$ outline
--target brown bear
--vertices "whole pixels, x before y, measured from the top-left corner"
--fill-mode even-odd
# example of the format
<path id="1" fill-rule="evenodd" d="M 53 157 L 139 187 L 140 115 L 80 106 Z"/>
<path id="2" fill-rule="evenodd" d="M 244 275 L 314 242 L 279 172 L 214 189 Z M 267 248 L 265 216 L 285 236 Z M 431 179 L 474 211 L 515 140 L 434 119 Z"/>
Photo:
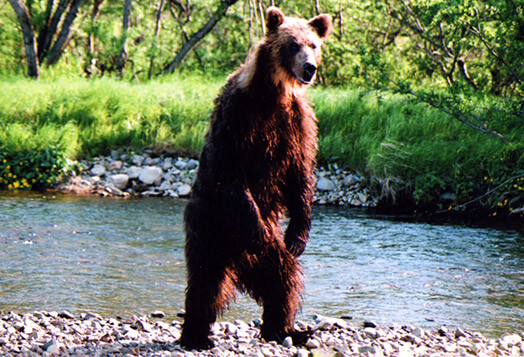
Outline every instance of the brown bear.
<path id="1" fill-rule="evenodd" d="M 304 251 L 309 233 L 311 218 L 311 207 L 315 184 L 314 169 L 317 146 L 316 117 L 305 96 L 305 89 L 314 79 L 321 57 L 320 46 L 331 30 L 332 22 L 330 15 L 320 15 L 308 20 L 285 17 L 279 9 L 272 7 L 267 10 L 267 32 L 253 54 L 236 72 L 228 77 L 227 82 L 216 99 L 209 130 L 201 153 L 200 164 L 190 199 L 184 213 L 186 240 L 185 252 L 188 276 L 185 306 L 186 310 L 180 344 L 189 349 L 207 349 L 214 345 L 209 338 L 210 326 L 234 297 L 236 289 L 248 294 L 263 308 L 261 335 L 262 339 L 280 341 L 287 336 L 298 338 L 302 333 L 294 329 L 294 319 L 303 292 L 302 269 L 297 257 Z M 289 220 L 285 234 L 280 225 L 286 212 Z"/>

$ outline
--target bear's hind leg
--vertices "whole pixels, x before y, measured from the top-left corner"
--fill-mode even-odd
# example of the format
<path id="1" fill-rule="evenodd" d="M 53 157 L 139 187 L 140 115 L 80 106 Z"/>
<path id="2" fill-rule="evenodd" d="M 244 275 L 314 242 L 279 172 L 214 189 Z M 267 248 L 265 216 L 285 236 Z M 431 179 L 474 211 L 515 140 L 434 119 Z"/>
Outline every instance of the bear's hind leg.
<path id="1" fill-rule="evenodd" d="M 292 336 L 294 341 L 300 343 L 298 333 L 294 328 L 294 321 L 297 310 L 300 305 L 303 288 L 302 270 L 297 258 L 291 255 L 282 244 L 275 242 L 265 247 L 263 252 L 247 259 L 249 267 L 241 279 L 242 286 L 263 308 L 261 336 L 264 340 L 281 342 L 286 336 Z"/>
<path id="2" fill-rule="evenodd" d="M 211 233 L 202 228 L 203 224 L 193 224 L 192 219 L 203 217 L 193 210 L 190 202 L 186 209 L 186 259 L 188 278 L 185 305 L 185 318 L 182 329 L 180 344 L 187 349 L 205 350 L 213 347 L 213 343 L 209 338 L 211 324 L 215 322 L 218 314 L 226 307 L 229 299 L 234 297 L 234 286 L 232 279 L 231 269 L 227 267 L 225 258 L 217 255 L 217 250 L 209 245 L 212 240 L 205 235 Z"/>
<path id="3" fill-rule="evenodd" d="M 185 318 L 182 329 L 182 334 L 180 340 L 180 344 L 187 349 L 205 350 L 214 347 L 213 343 L 209 338 L 211 325 L 216 321 L 217 315 L 223 311 L 227 305 L 229 300 L 234 297 L 234 285 L 223 267 L 208 265 L 206 261 L 198 265 L 188 264 L 188 285 L 186 290 L 185 313 Z"/>

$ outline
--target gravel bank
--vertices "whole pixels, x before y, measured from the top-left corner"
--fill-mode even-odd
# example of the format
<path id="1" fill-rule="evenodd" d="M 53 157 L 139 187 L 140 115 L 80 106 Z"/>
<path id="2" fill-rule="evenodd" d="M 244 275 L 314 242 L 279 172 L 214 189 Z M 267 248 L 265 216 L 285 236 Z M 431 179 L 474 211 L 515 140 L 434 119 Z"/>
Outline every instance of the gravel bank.
<path id="1" fill-rule="evenodd" d="M 310 322 L 297 322 L 297 327 L 303 329 L 313 329 L 314 333 L 304 346 L 294 347 L 291 339 L 287 338 L 280 345 L 275 342 L 265 343 L 258 338 L 260 320 L 248 323 L 239 320 L 217 323 L 213 326 L 212 337 L 216 345 L 212 350 L 200 352 L 183 350 L 176 342 L 180 335 L 180 321 L 169 321 L 160 310 L 147 316 L 105 318 L 93 313 L 72 314 L 66 311 L 56 312 L 37 311 L 32 313 L 18 314 L 10 312 L 3 314 L 0 319 L 0 355 L 5 356 L 228 356 L 240 355 L 257 357 L 278 356 L 471 356 L 524 356 L 524 333 L 505 335 L 498 339 L 488 339 L 479 334 L 458 329 L 450 330 L 443 327 L 437 331 L 428 331 L 412 326 L 378 326 L 368 321 L 364 327 L 358 327 L 345 320 L 317 316 Z"/>
<path id="2" fill-rule="evenodd" d="M 139 196 L 180 197 L 188 197 L 199 165 L 198 161 L 190 158 L 166 156 L 155 156 L 148 152 L 137 154 L 128 153 L 121 151 L 113 151 L 109 157 L 98 157 L 88 161 L 69 162 L 74 172 L 63 181 L 57 185 L 57 189 L 66 192 L 82 194 L 97 194 L 102 196 L 123 197 Z M 364 179 L 356 173 L 341 169 L 336 164 L 329 167 L 319 167 L 316 172 L 317 184 L 314 200 L 315 204 L 323 205 L 327 204 L 332 205 L 360 207 L 375 207 L 378 202 L 378 198 L 371 195 Z"/>

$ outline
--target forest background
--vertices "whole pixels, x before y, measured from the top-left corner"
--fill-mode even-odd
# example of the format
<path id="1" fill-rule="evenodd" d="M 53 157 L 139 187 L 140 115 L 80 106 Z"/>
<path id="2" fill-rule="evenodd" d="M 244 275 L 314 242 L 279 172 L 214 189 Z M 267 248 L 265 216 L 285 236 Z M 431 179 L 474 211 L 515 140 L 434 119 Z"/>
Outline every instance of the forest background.
<path id="1" fill-rule="evenodd" d="M 358 171 L 381 198 L 381 206 L 413 210 L 465 212 L 493 216 L 524 218 L 524 0 L 433 0 L 304 0 L 292 1 L 234 0 L 0 0 L 0 189 L 39 189 L 51 186 L 67 169 L 68 159 L 90 157 L 118 149 L 168 151 L 196 156 L 202 144 L 213 99 L 228 74 L 245 61 L 248 51 L 263 37 L 265 10 L 269 5 L 279 6 L 286 15 L 308 18 L 324 12 L 333 15 L 334 30 L 324 47 L 324 60 L 318 75 L 318 85 L 309 92 L 319 119 L 319 163 L 328 166 L 336 164 Z"/>

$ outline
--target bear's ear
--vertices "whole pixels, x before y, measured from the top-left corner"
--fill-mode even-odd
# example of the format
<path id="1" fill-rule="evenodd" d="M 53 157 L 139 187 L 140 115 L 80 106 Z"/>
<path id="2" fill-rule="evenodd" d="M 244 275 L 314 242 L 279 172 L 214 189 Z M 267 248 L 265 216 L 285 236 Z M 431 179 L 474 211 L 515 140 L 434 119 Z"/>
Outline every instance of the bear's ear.
<path id="1" fill-rule="evenodd" d="M 267 9 L 266 16 L 266 26 L 269 32 L 276 30 L 284 21 L 284 16 L 283 14 L 278 8 L 274 7 L 270 7 Z"/>
<path id="2" fill-rule="evenodd" d="M 311 19 L 308 23 L 308 25 L 312 27 L 318 35 L 321 40 L 323 40 L 328 36 L 331 31 L 332 27 L 332 19 L 330 15 L 322 14 L 324 15 L 319 15 Z"/>

